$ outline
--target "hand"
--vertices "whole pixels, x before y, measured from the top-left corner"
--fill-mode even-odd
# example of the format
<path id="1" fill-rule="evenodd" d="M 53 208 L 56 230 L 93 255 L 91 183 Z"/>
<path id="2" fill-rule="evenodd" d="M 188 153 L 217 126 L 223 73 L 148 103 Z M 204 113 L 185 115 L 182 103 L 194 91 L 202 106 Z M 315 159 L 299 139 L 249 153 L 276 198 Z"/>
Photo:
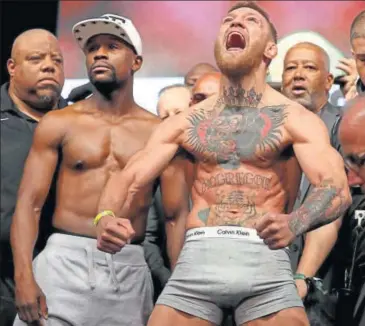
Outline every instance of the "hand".
<path id="1" fill-rule="evenodd" d="M 21 320 L 27 323 L 34 323 L 37 325 L 43 325 L 43 322 L 41 318 L 48 319 L 48 310 L 46 302 L 46 299 L 44 294 L 32 276 L 32 277 L 26 280 L 22 280 L 16 283 L 16 305 L 19 316 Z"/>
<path id="2" fill-rule="evenodd" d="M 308 287 L 306 282 L 305 281 L 305 280 L 298 279 L 296 280 L 295 281 L 298 293 L 301 299 L 304 300 L 308 293 Z"/>
<path id="3" fill-rule="evenodd" d="M 280 249 L 285 247 L 289 245 L 295 238 L 295 234 L 291 231 L 289 227 L 289 223 L 291 216 L 286 214 L 268 213 L 258 220 L 255 227 L 257 231 L 258 235 L 270 249 Z"/>
<path id="4" fill-rule="evenodd" d="M 356 81 L 358 77 L 355 60 L 354 59 L 342 58 L 341 60 L 340 58 L 338 65 L 335 67 L 345 72 L 347 74 L 340 79 L 344 84 L 344 85 L 341 89 L 346 99 L 350 99 L 354 97 L 354 89 L 356 92 Z"/>
<path id="5" fill-rule="evenodd" d="M 134 236 L 135 232 L 129 220 L 128 219 L 112 217 L 113 216 L 104 216 L 99 222 L 97 226 L 97 248 L 102 251 L 112 254 L 120 251 Z"/>

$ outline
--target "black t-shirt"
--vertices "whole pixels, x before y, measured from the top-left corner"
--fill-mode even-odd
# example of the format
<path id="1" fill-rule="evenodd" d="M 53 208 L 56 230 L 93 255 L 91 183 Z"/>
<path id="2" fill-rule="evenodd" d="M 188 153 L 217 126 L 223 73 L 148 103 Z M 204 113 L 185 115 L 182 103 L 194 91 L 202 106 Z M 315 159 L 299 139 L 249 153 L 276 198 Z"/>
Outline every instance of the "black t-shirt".
<path id="1" fill-rule="evenodd" d="M 355 254 L 355 266 L 359 266 L 361 264 L 365 264 L 365 195 L 360 188 L 351 188 L 352 199 L 352 203 L 348 209 L 344 217 L 343 224 L 340 235 L 343 241 L 341 242 L 348 245 L 347 257 L 350 264 L 354 253 L 356 237 L 357 239 L 357 248 Z M 343 157 L 342 149 L 338 139 L 338 131 L 341 118 L 339 118 L 335 126 L 331 139 L 338 151 Z"/>
<path id="2" fill-rule="evenodd" d="M 13 271 L 12 255 L 10 245 L 10 228 L 15 207 L 18 190 L 22 175 L 25 162 L 32 144 L 33 135 L 37 125 L 37 121 L 22 113 L 16 106 L 11 99 L 8 93 L 8 83 L 2 85 L 0 89 L 1 135 L 0 158 L 1 156 L 1 192 L 0 205 L 1 209 L 0 216 L 0 278 L 4 275 L 11 275 Z M 55 188 L 53 182 L 48 196 L 42 210 L 38 242 L 35 248 L 35 255 L 44 247 L 45 241 L 51 230 L 51 219 L 54 208 Z M 67 106 L 67 102 L 62 99 L 59 103 L 59 108 Z"/>

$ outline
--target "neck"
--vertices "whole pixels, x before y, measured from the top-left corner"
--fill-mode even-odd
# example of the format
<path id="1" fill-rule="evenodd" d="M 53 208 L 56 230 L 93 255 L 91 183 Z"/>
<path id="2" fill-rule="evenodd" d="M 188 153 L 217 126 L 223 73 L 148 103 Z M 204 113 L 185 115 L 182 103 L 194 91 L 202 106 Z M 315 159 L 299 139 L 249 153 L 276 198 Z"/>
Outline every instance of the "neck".
<path id="1" fill-rule="evenodd" d="M 266 70 L 265 73 L 254 71 L 253 72 L 237 77 L 223 76 L 221 81 L 220 90 L 220 97 L 224 102 L 225 105 L 234 106 L 241 106 L 258 107 L 266 87 Z"/>
<path id="2" fill-rule="evenodd" d="M 328 98 L 326 97 L 322 98 L 324 99 L 319 99 L 318 101 L 318 105 L 316 105 L 316 107 L 311 110 L 313 113 L 318 114 L 324 107 L 327 103 L 328 102 Z"/>
<path id="3" fill-rule="evenodd" d="M 8 91 L 8 93 L 18 110 L 36 121 L 39 121 L 47 112 L 56 108 L 57 106 L 57 101 L 56 104 L 50 110 L 46 111 L 42 111 L 35 108 L 21 99 L 17 94 L 16 90 L 13 84 L 14 83 L 10 83 Z"/>
<path id="4" fill-rule="evenodd" d="M 133 95 L 133 79 L 128 79 L 125 84 L 121 86 L 122 87 L 113 91 L 107 95 L 103 94 L 96 90 L 92 98 L 96 103 L 96 108 L 104 113 L 108 114 L 117 115 L 123 115 L 128 113 L 135 107 L 135 103 Z"/>

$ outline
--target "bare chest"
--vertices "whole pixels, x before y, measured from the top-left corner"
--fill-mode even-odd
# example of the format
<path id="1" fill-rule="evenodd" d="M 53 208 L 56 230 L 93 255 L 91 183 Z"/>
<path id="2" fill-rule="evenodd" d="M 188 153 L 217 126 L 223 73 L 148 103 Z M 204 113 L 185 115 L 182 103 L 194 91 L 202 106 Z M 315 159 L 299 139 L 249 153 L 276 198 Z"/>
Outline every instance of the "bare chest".
<path id="1" fill-rule="evenodd" d="M 122 169 L 133 155 L 144 147 L 149 137 L 149 133 L 145 132 L 138 132 L 137 130 L 123 126 L 101 126 L 94 128 L 87 128 L 83 127 L 78 130 L 74 130 L 66 139 L 62 150 L 63 158 L 63 162 L 68 168 L 78 170 L 88 170 L 102 167 L 110 172 L 114 172 Z"/>
<path id="2" fill-rule="evenodd" d="M 242 163 L 247 162 L 253 163 L 256 165 L 267 165 L 276 158 L 287 144 L 284 126 L 286 117 L 286 114 L 283 106 L 268 106 L 260 109 L 245 107 L 227 107 L 218 113 L 201 110 L 191 113 L 188 118 L 189 124 L 184 139 L 184 147 L 188 150 L 201 161 L 210 164 L 219 164 L 222 168 L 234 169 L 238 168 Z"/>

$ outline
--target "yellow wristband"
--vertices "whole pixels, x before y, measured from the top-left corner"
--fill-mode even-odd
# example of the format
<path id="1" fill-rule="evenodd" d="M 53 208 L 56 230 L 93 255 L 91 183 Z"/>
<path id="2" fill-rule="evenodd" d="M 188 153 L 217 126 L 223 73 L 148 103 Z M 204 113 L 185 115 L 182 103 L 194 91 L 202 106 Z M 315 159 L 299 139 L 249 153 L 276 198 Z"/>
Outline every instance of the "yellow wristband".
<path id="1" fill-rule="evenodd" d="M 105 210 L 101 212 L 95 217 L 93 222 L 94 226 L 98 226 L 97 225 L 102 217 L 107 216 L 111 216 L 115 218 L 115 215 L 113 211 L 109 210 Z"/>

